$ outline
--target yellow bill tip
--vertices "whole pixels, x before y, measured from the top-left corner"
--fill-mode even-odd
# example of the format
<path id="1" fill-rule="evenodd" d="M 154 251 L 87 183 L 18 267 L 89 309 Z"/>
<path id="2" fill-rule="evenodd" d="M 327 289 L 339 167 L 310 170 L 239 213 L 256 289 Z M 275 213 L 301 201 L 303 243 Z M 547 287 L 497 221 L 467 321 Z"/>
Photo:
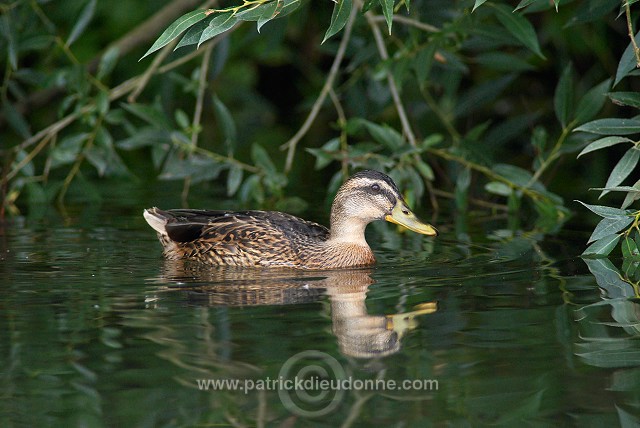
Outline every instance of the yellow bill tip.
<path id="1" fill-rule="evenodd" d="M 393 209 L 391 214 L 385 215 L 385 220 L 402 226 L 412 231 L 429 236 L 437 236 L 438 232 L 436 228 L 429 224 L 425 223 L 418 219 L 412 211 L 402 204 L 398 203 Z"/>

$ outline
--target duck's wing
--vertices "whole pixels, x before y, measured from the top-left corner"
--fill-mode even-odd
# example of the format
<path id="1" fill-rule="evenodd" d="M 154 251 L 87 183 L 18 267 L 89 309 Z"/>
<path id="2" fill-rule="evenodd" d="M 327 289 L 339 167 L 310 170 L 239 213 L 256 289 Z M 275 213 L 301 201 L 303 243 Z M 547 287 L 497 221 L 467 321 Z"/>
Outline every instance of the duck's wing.
<path id="1" fill-rule="evenodd" d="M 213 264 L 243 265 L 242 266 L 267 264 L 296 265 L 300 262 L 300 252 L 312 245 L 328 239 L 329 233 L 328 229 L 316 223 L 310 222 L 288 214 L 270 211 L 238 211 L 234 212 L 210 210 L 164 210 L 153 209 L 145 211 L 145 217 L 151 226 L 159 232 L 165 248 L 165 254 L 170 258 L 198 258 L 205 259 Z M 164 240 L 162 234 L 168 238 Z"/>
<path id="2" fill-rule="evenodd" d="M 282 238 L 291 239 L 309 238 L 317 240 L 328 240 L 329 230 L 324 226 L 283 212 L 250 210 L 246 211 L 200 210 L 177 209 L 164 211 L 156 209 L 156 213 L 163 215 L 166 219 L 165 230 L 169 237 L 178 242 L 189 242 L 212 234 L 217 235 L 224 235 L 235 230 L 245 230 L 252 229 L 256 231 L 261 230 L 266 233 L 283 234 Z"/>

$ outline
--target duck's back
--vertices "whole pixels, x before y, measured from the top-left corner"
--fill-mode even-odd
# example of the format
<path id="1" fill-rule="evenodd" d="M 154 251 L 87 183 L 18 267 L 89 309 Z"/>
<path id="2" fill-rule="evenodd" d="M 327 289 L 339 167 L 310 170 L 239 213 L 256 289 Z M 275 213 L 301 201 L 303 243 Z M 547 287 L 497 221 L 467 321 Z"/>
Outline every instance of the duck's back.
<path id="1" fill-rule="evenodd" d="M 165 256 L 170 259 L 197 259 L 212 265 L 307 267 L 309 255 L 319 251 L 330 235 L 326 227 L 285 213 L 270 211 L 239 211 L 235 212 L 214 210 L 162 210 L 152 208 L 144 212 L 145 219 L 157 231 L 164 248 Z"/>

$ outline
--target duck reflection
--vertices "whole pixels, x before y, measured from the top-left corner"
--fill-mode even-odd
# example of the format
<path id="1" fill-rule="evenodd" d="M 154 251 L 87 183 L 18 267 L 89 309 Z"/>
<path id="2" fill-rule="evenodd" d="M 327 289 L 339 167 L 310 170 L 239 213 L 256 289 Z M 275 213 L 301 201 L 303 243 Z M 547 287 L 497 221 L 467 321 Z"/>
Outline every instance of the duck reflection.
<path id="1" fill-rule="evenodd" d="M 370 268 L 327 271 L 298 271 L 273 269 L 257 270 L 225 267 L 213 268 L 179 260 L 167 262 L 162 276 L 156 280 L 163 283 L 156 291 L 167 292 L 182 292 L 190 303 L 200 306 L 241 306 L 302 304 L 318 301 L 325 293 L 329 298 L 333 333 L 336 337 L 342 355 L 358 358 L 372 358 L 388 356 L 400 350 L 402 337 L 418 325 L 416 317 L 437 311 L 437 305 L 433 302 L 420 304 L 410 312 L 387 315 L 369 315 L 365 302 L 369 286 L 375 282 L 370 275 L 374 270 Z"/>
<path id="2" fill-rule="evenodd" d="M 337 338 L 341 353 L 347 356 L 359 358 L 368 358 L 383 357 L 394 353 L 400 350 L 400 341 L 406 332 L 417 327 L 416 316 L 435 312 L 437 308 L 435 302 L 423 303 L 412 312 L 390 315 L 369 315 L 365 303 L 368 286 L 373 283 L 368 274 L 357 273 L 360 282 L 352 280 L 354 271 L 349 276 L 350 282 L 343 282 L 332 277 L 325 291 L 330 298 L 333 332 Z M 364 277 L 369 278 L 369 282 L 365 281 Z"/>

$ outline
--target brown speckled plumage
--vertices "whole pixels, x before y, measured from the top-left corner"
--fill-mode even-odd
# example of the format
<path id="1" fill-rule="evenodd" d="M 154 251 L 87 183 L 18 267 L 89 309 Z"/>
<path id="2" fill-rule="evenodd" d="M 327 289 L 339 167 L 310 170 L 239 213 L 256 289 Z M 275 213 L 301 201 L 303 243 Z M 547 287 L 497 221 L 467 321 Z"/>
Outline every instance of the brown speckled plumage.
<path id="1" fill-rule="evenodd" d="M 367 224 L 374 220 L 383 219 L 402 224 L 408 220 L 407 227 L 418 232 L 433 235 L 437 233 L 431 226 L 419 222 L 406 206 L 395 184 L 384 174 L 374 171 L 364 171 L 353 176 L 342 185 L 333 203 L 331 213 L 331 231 L 323 226 L 285 213 L 270 211 L 240 211 L 236 212 L 212 210 L 163 210 L 152 208 L 144 211 L 145 219 L 157 232 L 164 249 L 164 256 L 169 259 L 194 259 L 212 265 L 279 267 L 306 269 L 324 269 L 370 265 L 376 262 L 374 256 L 364 237 L 364 231 Z"/>

